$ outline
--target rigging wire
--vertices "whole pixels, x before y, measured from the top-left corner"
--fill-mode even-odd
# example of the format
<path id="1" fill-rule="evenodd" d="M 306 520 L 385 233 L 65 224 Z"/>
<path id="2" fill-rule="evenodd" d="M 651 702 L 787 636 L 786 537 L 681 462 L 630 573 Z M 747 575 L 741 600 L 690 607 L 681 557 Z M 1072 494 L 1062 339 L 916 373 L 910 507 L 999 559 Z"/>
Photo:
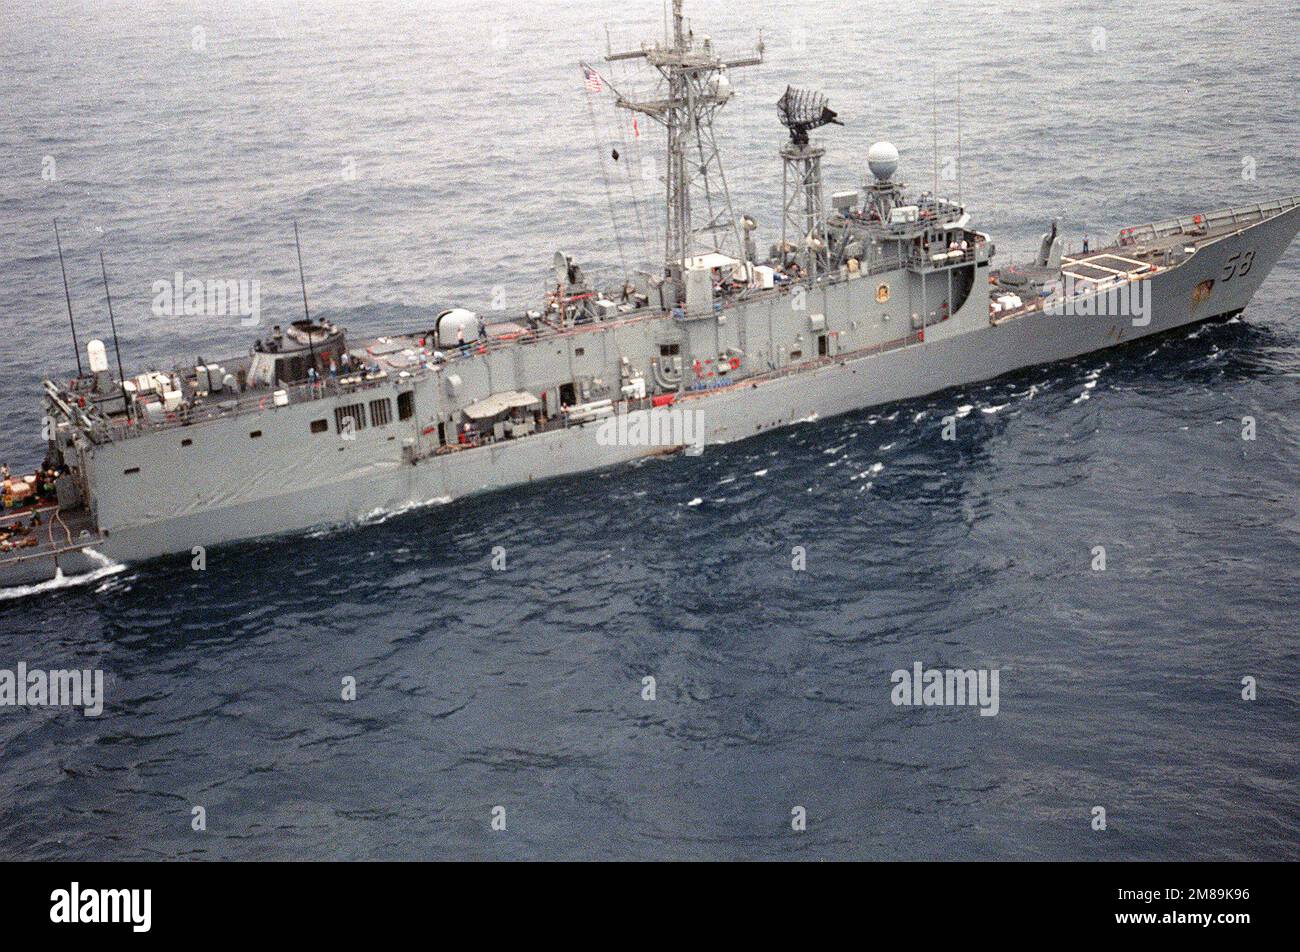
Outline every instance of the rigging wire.
<path id="1" fill-rule="evenodd" d="M 631 197 L 633 213 L 641 240 L 644 263 L 649 264 L 653 259 L 653 247 L 641 208 L 642 200 L 639 184 L 644 178 L 644 155 L 642 151 L 639 132 L 639 124 L 635 116 L 623 116 L 621 122 L 623 142 L 626 150 L 628 139 L 628 129 L 631 128 L 631 149 L 626 151 L 632 158 L 626 164 L 628 189 Z"/>
<path id="2" fill-rule="evenodd" d="M 585 95 L 594 145 L 596 150 L 610 214 L 611 223 L 617 247 L 625 285 L 631 281 L 621 233 L 608 171 L 605 161 L 604 147 L 597 126 L 593 102 L 594 92 L 589 88 L 585 88 Z"/>
<path id="3" fill-rule="evenodd" d="M 649 159 L 651 175 L 654 184 L 652 188 L 657 198 L 646 201 L 649 209 L 646 217 L 650 224 L 652 244 L 648 248 L 647 260 L 653 269 L 662 264 L 662 250 L 665 244 L 667 223 L 665 215 L 666 207 L 661 209 L 656 203 L 666 183 L 667 169 L 658 167 L 657 153 L 651 153 Z M 664 94 L 664 79 L 656 70 L 653 80 L 652 87 L 646 98 L 662 98 Z M 642 180 L 646 180 L 643 151 L 639 142 L 637 146 L 639 160 L 642 164 Z"/>

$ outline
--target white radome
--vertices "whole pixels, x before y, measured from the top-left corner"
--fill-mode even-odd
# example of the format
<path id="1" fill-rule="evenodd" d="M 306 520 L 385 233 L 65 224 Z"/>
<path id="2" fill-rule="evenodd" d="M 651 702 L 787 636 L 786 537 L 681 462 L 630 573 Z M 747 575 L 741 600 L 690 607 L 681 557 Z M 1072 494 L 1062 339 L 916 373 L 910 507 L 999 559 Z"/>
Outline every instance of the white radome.
<path id="1" fill-rule="evenodd" d="M 87 346 L 87 352 L 91 373 L 107 372 L 108 366 L 106 348 L 103 342 L 98 339 L 91 339 Z"/>
<path id="2" fill-rule="evenodd" d="M 719 101 L 724 102 L 728 101 L 731 97 L 733 93 L 733 88 L 727 75 L 724 66 L 717 74 L 712 81 L 712 91 Z"/>
<path id="3" fill-rule="evenodd" d="M 454 346 L 457 341 L 457 330 L 463 331 L 463 339 L 467 342 L 476 341 L 479 337 L 479 318 L 476 313 L 463 308 L 451 308 L 440 313 L 435 323 L 439 342 L 443 348 Z"/>
<path id="4" fill-rule="evenodd" d="M 878 181 L 888 181 L 896 171 L 899 160 L 899 153 L 894 145 L 886 141 L 881 141 L 870 146 L 868 153 L 868 163 L 870 171 Z"/>

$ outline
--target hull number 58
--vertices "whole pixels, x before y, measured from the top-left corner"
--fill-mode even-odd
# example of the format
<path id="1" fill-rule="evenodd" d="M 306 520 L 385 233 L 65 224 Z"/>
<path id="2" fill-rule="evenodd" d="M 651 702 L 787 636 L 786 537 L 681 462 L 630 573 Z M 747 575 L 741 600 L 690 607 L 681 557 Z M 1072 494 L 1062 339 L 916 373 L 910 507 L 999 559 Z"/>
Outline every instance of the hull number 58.
<path id="1" fill-rule="evenodd" d="M 1250 251 L 1235 254 L 1228 259 L 1225 265 L 1222 281 L 1226 282 L 1235 277 L 1244 276 L 1249 273 L 1253 263 L 1254 251 Z"/>

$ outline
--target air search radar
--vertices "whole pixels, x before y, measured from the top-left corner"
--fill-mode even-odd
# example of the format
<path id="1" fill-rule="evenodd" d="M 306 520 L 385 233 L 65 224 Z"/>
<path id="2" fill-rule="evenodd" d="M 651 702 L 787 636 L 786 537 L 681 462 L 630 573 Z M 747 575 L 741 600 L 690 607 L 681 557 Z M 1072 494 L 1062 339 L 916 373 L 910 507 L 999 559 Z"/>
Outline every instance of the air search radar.
<path id="1" fill-rule="evenodd" d="M 826 97 L 822 93 L 810 90 L 803 90 L 789 86 L 777 103 L 778 116 L 782 124 L 789 129 L 791 140 L 796 146 L 806 146 L 809 142 L 808 134 L 811 130 L 830 124 L 844 125 L 837 117 L 837 113 L 829 108 Z"/>

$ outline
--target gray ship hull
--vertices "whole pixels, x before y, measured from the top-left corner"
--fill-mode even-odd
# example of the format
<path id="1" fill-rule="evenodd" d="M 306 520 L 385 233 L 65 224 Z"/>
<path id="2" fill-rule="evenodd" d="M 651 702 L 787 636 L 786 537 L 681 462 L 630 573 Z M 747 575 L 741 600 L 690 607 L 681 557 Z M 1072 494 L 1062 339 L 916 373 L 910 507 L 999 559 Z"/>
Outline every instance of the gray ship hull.
<path id="1" fill-rule="evenodd" d="M 1200 245 L 1188 262 L 1149 277 L 1150 322 L 1137 325 L 1128 316 L 1074 316 L 1038 310 L 995 325 L 987 320 L 988 288 L 977 288 L 946 328 L 934 329 L 921 341 L 831 355 L 821 361 L 714 389 L 684 392 L 671 408 L 631 411 L 653 417 L 689 409 L 700 413 L 710 445 L 729 443 L 810 418 L 829 417 L 989 379 L 1033 365 L 1069 359 L 1245 309 L 1300 227 L 1300 205 Z M 58 566 L 65 576 L 101 568 L 104 558 L 127 563 L 262 536 L 363 520 L 374 513 L 447 502 L 473 494 L 603 468 L 666 451 L 664 446 L 610 445 L 597 421 L 455 452 L 423 453 L 418 432 L 404 440 L 364 433 L 354 446 L 253 456 L 235 445 L 225 456 L 224 470 L 241 473 L 239 481 L 214 492 L 193 472 L 177 480 L 178 491 L 144 508 L 128 486 L 102 481 L 98 502 L 105 539 L 88 550 L 61 554 Z M 3 585 L 27 584 L 51 577 L 53 561 L 33 559 L 6 568 Z M 95 465 L 110 470 L 130 462 L 133 447 L 129 441 L 99 449 Z M 266 415 L 286 420 L 286 432 L 300 432 L 306 417 L 321 410 L 309 406 L 277 408 Z M 1203 290 L 1208 281 L 1231 270 L 1233 260 L 1250 251 L 1255 257 L 1250 273 Z M 823 302 L 830 320 L 838 304 L 830 296 Z"/>

